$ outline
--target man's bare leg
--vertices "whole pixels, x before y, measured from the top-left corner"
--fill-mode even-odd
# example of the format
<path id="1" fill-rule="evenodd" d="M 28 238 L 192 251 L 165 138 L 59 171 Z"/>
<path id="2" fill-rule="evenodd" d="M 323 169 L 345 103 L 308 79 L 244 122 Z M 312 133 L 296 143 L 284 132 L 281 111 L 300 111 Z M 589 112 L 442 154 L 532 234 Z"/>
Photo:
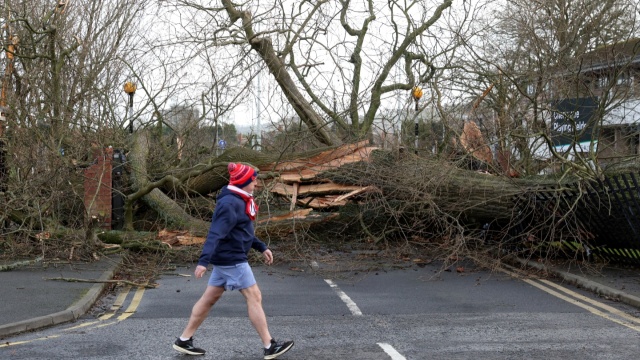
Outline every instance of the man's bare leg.
<path id="1" fill-rule="evenodd" d="M 247 288 L 240 291 L 245 298 L 247 303 L 248 315 L 252 324 L 258 333 L 265 347 L 269 346 L 272 338 L 269 332 L 266 317 L 262 305 L 262 297 L 261 292 L 257 284 Z"/>
<path id="2" fill-rule="evenodd" d="M 223 287 L 207 286 L 206 290 L 198 301 L 194 304 L 189 321 L 181 336 L 184 339 L 191 338 L 202 323 L 206 318 L 213 305 L 217 302 L 225 291 Z"/>

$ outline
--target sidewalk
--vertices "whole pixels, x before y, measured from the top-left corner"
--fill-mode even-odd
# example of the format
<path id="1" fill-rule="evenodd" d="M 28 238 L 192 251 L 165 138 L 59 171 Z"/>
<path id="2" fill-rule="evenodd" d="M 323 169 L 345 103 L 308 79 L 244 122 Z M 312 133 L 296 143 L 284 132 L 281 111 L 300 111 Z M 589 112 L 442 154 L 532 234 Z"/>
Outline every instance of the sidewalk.
<path id="1" fill-rule="evenodd" d="M 41 328 L 75 320 L 86 313 L 94 304 L 108 285 L 104 283 L 80 282 L 71 282 L 45 279 L 50 278 L 72 278 L 103 281 L 112 279 L 117 267 L 120 263 L 120 257 L 103 257 L 98 261 L 89 263 L 81 262 L 55 264 L 36 262 L 32 265 L 17 267 L 12 270 L 0 272 L 0 302 L 2 310 L 0 314 L 0 339 L 22 332 Z"/>

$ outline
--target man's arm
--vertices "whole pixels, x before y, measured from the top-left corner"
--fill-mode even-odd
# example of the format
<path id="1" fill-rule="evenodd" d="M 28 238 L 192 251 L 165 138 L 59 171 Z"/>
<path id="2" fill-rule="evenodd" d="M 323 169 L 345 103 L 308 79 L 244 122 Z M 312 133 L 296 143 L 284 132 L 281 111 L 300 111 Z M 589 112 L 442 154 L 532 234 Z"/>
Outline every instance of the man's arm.
<path id="1" fill-rule="evenodd" d="M 213 216 L 211 225 L 199 259 L 198 264 L 206 268 L 209 264 L 212 257 L 215 253 L 220 240 L 225 238 L 227 235 L 235 225 L 237 221 L 237 217 L 231 206 L 228 204 L 224 203 L 217 206 Z"/>

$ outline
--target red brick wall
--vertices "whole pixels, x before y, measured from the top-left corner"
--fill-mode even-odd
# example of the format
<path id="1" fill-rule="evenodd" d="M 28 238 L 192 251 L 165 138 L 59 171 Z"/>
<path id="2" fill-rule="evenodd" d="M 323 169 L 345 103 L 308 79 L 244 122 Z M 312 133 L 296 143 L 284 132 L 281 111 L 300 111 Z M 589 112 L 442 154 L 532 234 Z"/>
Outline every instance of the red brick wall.
<path id="1" fill-rule="evenodd" d="M 111 230 L 112 199 L 112 171 L 113 149 L 109 148 L 95 155 L 95 163 L 84 170 L 84 203 L 87 216 L 95 217 L 99 220 L 98 227 Z"/>

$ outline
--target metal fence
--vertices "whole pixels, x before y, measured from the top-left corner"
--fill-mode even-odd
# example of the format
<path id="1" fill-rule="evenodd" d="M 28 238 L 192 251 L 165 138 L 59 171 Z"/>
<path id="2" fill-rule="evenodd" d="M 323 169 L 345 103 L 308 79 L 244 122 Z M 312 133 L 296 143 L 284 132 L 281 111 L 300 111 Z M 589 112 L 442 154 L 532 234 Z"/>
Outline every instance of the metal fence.
<path id="1" fill-rule="evenodd" d="M 541 244 L 554 246 L 590 257 L 598 257 L 603 260 L 619 263 L 640 264 L 640 190 L 638 174 L 628 173 L 608 177 L 603 180 L 578 182 L 557 188 L 532 191 L 515 198 L 516 208 L 520 214 L 520 223 L 518 227 L 519 242 L 533 247 Z"/>

